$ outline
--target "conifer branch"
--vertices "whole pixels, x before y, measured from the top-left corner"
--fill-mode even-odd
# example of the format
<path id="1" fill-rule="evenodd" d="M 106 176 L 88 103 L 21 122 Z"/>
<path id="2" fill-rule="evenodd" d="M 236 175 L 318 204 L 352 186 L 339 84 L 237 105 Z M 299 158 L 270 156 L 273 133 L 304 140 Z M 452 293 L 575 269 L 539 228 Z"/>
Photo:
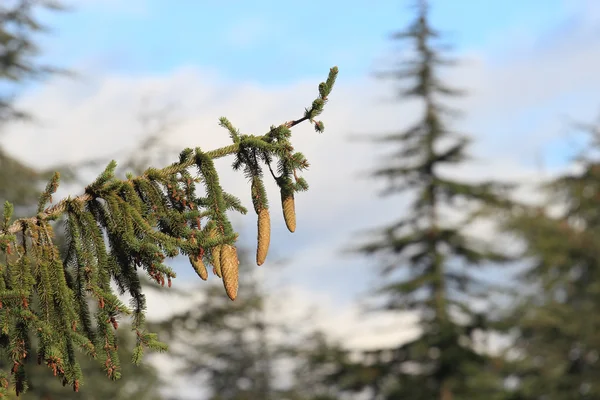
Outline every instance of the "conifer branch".
<path id="1" fill-rule="evenodd" d="M 115 178 L 116 161 L 111 161 L 95 181 L 87 186 L 83 195 L 66 198 L 51 206 L 47 206 L 58 187 L 60 175 L 56 172 L 40 197 L 36 216 L 12 221 L 13 205 L 6 202 L 0 228 L 0 299 L 0 351 L 4 350 L 14 363 L 11 371 L 17 392 L 27 390 L 23 365 L 28 357 L 30 332 L 38 337 L 38 361 L 46 364 L 57 377 L 77 391 L 82 379 L 75 348 L 101 361 L 109 379 L 119 379 L 121 372 L 116 331 L 120 315 L 130 315 L 137 340 L 132 361 L 138 365 L 146 348 L 161 351 L 168 349 L 155 335 L 145 330 L 146 301 L 137 268 L 143 269 L 157 284 L 170 286 L 175 273 L 163 260 L 182 254 L 188 256 L 192 266 L 202 279 L 207 279 L 206 263 L 212 265 L 214 274 L 222 279 L 227 295 L 235 301 L 238 288 L 238 258 L 235 244 L 238 234 L 234 231 L 226 212 L 232 210 L 245 214 L 247 210 L 236 197 L 223 190 L 213 161 L 218 158 L 235 154 L 234 169 L 242 168 L 251 182 L 251 195 L 258 222 L 257 265 L 264 263 L 268 247 L 270 224 L 267 195 L 263 184 L 261 162 L 270 167 L 276 159 L 279 175 L 273 177 L 279 186 L 286 225 L 291 232 L 295 231 L 294 192 L 308 189 L 308 185 L 297 172 L 308 168 L 308 161 L 290 145 L 291 128 L 307 120 L 313 123 L 317 132 L 323 132 L 323 122 L 313 120 L 321 113 L 334 84 L 338 69 L 333 67 L 327 80 L 319 85 L 319 96 L 300 118 L 273 127 L 264 135 L 243 135 L 225 118 L 220 118 L 220 125 L 228 130 L 233 144 L 204 153 L 200 147 L 183 149 L 177 162 L 161 169 L 149 168 L 137 178 L 130 174 L 124 179 Z M 63 261 L 54 242 L 51 220 L 65 219 L 67 251 Z M 121 302 L 110 285 L 115 282 L 120 294 L 128 293 L 132 299 L 129 308 Z M 196 194 L 196 183 L 203 183 L 205 196 Z M 90 309 L 88 298 L 95 299 L 96 309 Z M 0 396 L 4 386 L 0 381 Z M 192 167 L 198 172 L 194 177 Z"/>

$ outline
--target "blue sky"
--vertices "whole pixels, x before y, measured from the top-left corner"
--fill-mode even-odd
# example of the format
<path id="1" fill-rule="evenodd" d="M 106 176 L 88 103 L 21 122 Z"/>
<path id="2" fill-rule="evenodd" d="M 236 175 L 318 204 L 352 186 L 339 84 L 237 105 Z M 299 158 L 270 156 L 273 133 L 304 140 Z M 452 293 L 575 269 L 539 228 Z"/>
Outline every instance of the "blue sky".
<path id="1" fill-rule="evenodd" d="M 48 46 L 47 59 L 68 66 L 84 66 L 94 70 L 119 72 L 127 74 L 146 73 L 164 74 L 184 65 L 193 65 L 216 70 L 231 80 L 249 80 L 267 84 L 277 84 L 322 75 L 333 63 L 343 65 L 343 79 L 366 75 L 373 70 L 375 60 L 389 50 L 391 45 L 387 38 L 389 33 L 405 26 L 411 15 L 407 2 L 398 0 L 348 1 L 325 1 L 279 2 L 263 0 L 247 2 L 227 0 L 218 2 L 179 0 L 175 8 L 172 1 L 150 0 L 138 8 L 133 0 L 130 6 L 107 0 L 90 4 L 75 2 L 75 11 L 46 18 L 55 31 L 54 36 L 44 39 Z M 565 0 L 490 0 L 484 1 L 454 0 L 433 2 L 433 22 L 438 28 L 451 34 L 449 38 L 458 51 L 471 49 L 496 54 L 505 43 L 502 33 L 522 29 L 539 33 L 539 44 L 543 46 L 543 37 L 565 19 Z"/>

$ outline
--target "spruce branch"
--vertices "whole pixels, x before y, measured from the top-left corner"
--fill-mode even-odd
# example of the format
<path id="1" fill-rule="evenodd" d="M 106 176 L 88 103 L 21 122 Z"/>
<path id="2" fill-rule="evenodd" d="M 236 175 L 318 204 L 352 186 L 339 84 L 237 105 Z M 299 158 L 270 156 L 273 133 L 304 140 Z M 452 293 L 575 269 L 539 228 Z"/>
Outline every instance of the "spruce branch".
<path id="1" fill-rule="evenodd" d="M 10 356 L 13 365 L 10 373 L 18 393 L 25 392 L 27 385 L 23 367 L 30 351 L 29 338 L 32 332 L 38 339 L 38 361 L 47 365 L 57 377 L 77 391 L 83 379 L 76 355 L 77 348 L 102 363 L 108 378 L 115 380 L 121 376 L 117 337 L 120 316 L 130 315 L 137 340 L 133 353 L 133 363 L 139 364 L 146 349 L 164 351 L 168 347 L 145 328 L 146 302 L 138 269 L 143 269 L 156 284 L 170 286 L 176 274 L 164 261 L 181 254 L 188 257 L 193 268 L 204 281 L 208 277 L 206 265 L 212 265 L 214 274 L 221 278 L 228 297 L 233 301 L 237 297 L 239 276 L 236 243 L 237 237 L 226 211 L 248 212 L 240 200 L 223 189 L 213 160 L 234 154 L 234 169 L 242 169 L 251 182 L 251 197 L 258 223 L 257 264 L 261 265 L 265 260 L 270 234 L 267 193 L 263 183 L 262 164 L 267 164 L 279 186 L 286 225 L 291 232 L 295 231 L 294 192 L 308 189 L 308 184 L 297 173 L 309 167 L 308 162 L 301 153 L 295 152 L 291 142 L 291 128 L 309 119 L 322 132 L 323 123 L 313 119 L 321 114 L 339 71 L 333 67 L 327 80 L 319 85 L 319 96 L 305 112 L 303 117 L 273 127 L 264 135 L 244 135 L 224 117 L 219 122 L 229 133 L 233 144 L 209 151 L 187 148 L 180 152 L 179 160 L 161 169 L 151 167 L 138 176 L 129 173 L 124 180 L 115 178 L 116 162 L 111 161 L 97 179 L 86 187 L 83 194 L 63 199 L 51 206 L 47 206 L 59 185 L 60 175 L 55 173 L 40 197 L 36 216 L 12 221 L 13 205 L 6 202 L 0 225 L 0 301 L 0 348 Z M 65 259 L 61 259 L 50 222 L 63 218 L 65 225 L 67 248 Z M 110 286 L 114 281 L 121 296 L 127 292 L 131 299 L 129 306 L 123 304 Z M 200 182 L 205 194 L 200 196 L 195 189 Z M 275 176 L 271 166 L 276 161 L 279 176 Z M 90 298 L 97 307 L 90 308 Z"/>

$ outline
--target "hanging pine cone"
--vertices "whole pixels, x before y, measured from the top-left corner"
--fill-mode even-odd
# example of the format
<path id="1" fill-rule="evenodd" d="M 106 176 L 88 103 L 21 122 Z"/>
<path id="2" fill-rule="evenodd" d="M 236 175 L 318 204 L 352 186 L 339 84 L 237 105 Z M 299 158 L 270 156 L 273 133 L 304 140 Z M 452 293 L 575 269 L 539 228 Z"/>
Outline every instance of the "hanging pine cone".
<path id="1" fill-rule="evenodd" d="M 218 245 L 213 247 L 211 252 L 212 256 L 213 267 L 213 272 L 220 278 L 222 278 L 221 259 L 221 255 L 222 245 Z"/>
<path id="2" fill-rule="evenodd" d="M 200 277 L 201 279 L 206 281 L 208 277 L 208 273 L 205 265 L 201 257 L 192 256 L 188 256 L 191 264 L 196 272 Z"/>
<path id="3" fill-rule="evenodd" d="M 199 275 L 201 279 L 206 281 L 208 277 L 208 273 L 205 265 L 202 259 L 202 255 L 196 256 L 194 255 L 190 255 L 189 258 L 190 263 L 193 267 L 196 273 Z M 192 235 L 190 242 L 195 245 L 197 243 L 196 238 Z M 205 253 L 200 248 L 201 254 Z"/>
<path id="4" fill-rule="evenodd" d="M 213 273 L 220 278 L 222 277 L 221 270 L 221 257 L 220 255 L 221 245 L 216 245 L 210 249 L 211 258 L 212 258 L 213 269 Z M 214 239 L 217 235 L 217 229 L 213 227 L 208 233 L 208 238 Z"/>
<path id="5" fill-rule="evenodd" d="M 256 261 L 259 266 L 263 264 L 267 256 L 270 243 L 270 215 L 268 209 L 264 208 L 259 213 L 257 222 L 258 228 L 258 241 L 257 246 Z"/>
<path id="6" fill-rule="evenodd" d="M 293 192 L 289 193 L 285 193 L 282 189 L 281 194 L 282 207 L 284 218 L 286 225 L 289 231 L 293 233 L 296 228 L 296 223 L 295 204 Z"/>
<path id="7" fill-rule="evenodd" d="M 234 301 L 237 296 L 239 275 L 239 262 L 236 248 L 228 243 L 222 246 L 220 253 L 221 257 L 221 268 L 224 286 L 227 294 L 230 299 Z"/>

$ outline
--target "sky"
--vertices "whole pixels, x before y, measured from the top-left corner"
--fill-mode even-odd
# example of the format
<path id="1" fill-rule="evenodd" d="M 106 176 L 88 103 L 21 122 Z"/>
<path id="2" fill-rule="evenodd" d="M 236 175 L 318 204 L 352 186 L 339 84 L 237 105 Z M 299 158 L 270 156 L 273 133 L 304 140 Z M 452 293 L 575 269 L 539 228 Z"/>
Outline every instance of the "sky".
<path id="1" fill-rule="evenodd" d="M 70 68 L 80 75 L 75 79 L 58 78 L 28 86 L 18 101 L 39 119 L 36 125 L 10 125 L 2 138 L 4 147 L 30 164 L 46 167 L 58 162 L 76 162 L 100 156 L 118 159 L 135 147 L 143 133 L 136 116 L 146 95 L 155 107 L 174 103 L 173 124 L 165 140 L 165 150 L 173 160 L 183 147 L 212 148 L 228 144 L 228 134 L 218 127 L 218 118 L 225 115 L 244 133 L 264 133 L 271 125 L 299 117 L 317 95 L 317 84 L 326 78 L 329 68 L 337 64 L 341 73 L 322 118 L 327 130 L 320 136 L 308 125 L 295 127 L 293 143 L 312 163 L 305 175 L 312 189 L 296 196 L 298 227 L 293 235 L 286 230 L 277 203 L 278 191 L 272 183 L 267 186 L 273 203 L 271 252 L 266 264 L 257 269 L 281 311 L 275 313 L 292 321 L 317 306 L 313 321 L 353 346 L 364 347 L 404 339 L 415 333 L 405 315 L 363 317 L 359 299 L 379 282 L 374 261 L 341 256 L 341 250 L 358 238 L 358 232 L 388 222 L 391 215 L 401 217 L 407 204 L 407 198 L 378 198 L 379 183 L 360 176 L 378 163 L 382 149 L 350 141 L 351 135 L 383 133 L 405 127 L 418 115 L 414 105 L 388 101 L 394 97 L 393 85 L 372 79 L 377 67 L 392 59 L 396 46 L 388 40 L 390 33 L 404 28 L 412 16 L 406 1 L 360 1 L 246 2 L 226 0 L 218 2 L 179 0 L 175 9 L 167 0 L 70 0 L 75 10 L 58 15 L 42 15 L 54 32 L 41 40 L 44 61 Z M 523 196 L 534 196 L 533 185 L 565 168 L 579 141 L 569 128 L 569 121 L 593 122 L 600 111 L 600 34 L 600 3 L 593 0 L 458 0 L 432 2 L 432 23 L 446 35 L 460 64 L 445 76 L 451 85 L 467 89 L 470 95 L 453 103 L 467 113 L 454 127 L 473 136 L 473 162 L 451 173 L 469 179 L 496 178 L 524 183 Z M 228 170 L 231 160 L 220 160 L 223 187 L 250 205 L 249 188 L 243 177 Z M 176 297 L 149 296 L 150 317 L 158 318 L 184 306 Z M 234 219 L 242 243 L 254 248 L 255 223 L 253 214 Z M 179 277 L 173 284 L 183 286 L 196 284 L 195 275 L 185 259 L 173 261 Z M 475 235 L 491 235 L 484 226 L 471 232 Z M 65 187 L 60 193 L 71 194 L 79 188 Z"/>
<path id="2" fill-rule="evenodd" d="M 47 39 L 50 59 L 68 65 L 82 64 L 95 70 L 117 72 L 130 75 L 142 72 L 148 74 L 167 74 L 184 65 L 192 65 L 204 69 L 215 70 L 229 80 L 257 82 L 266 85 L 288 83 L 309 77 L 320 77 L 327 68 L 336 63 L 342 64 L 345 79 L 359 78 L 371 72 L 374 62 L 389 44 L 384 39 L 390 33 L 404 26 L 411 16 L 405 1 L 352 2 L 307 0 L 300 5 L 285 2 L 261 1 L 246 2 L 232 1 L 214 2 L 183 0 L 174 9 L 171 2 L 135 0 L 124 2 L 113 0 L 81 0 L 70 3 L 79 11 L 52 18 L 57 34 Z M 549 31 L 571 22 L 564 17 L 574 9 L 573 3 L 562 0 L 502 1 L 474 2 L 470 0 L 437 3 L 432 12 L 432 20 L 439 29 L 450 33 L 458 51 L 506 49 L 508 43 L 518 35 L 524 42 L 509 47 L 523 50 L 524 46 L 544 47 Z"/>

